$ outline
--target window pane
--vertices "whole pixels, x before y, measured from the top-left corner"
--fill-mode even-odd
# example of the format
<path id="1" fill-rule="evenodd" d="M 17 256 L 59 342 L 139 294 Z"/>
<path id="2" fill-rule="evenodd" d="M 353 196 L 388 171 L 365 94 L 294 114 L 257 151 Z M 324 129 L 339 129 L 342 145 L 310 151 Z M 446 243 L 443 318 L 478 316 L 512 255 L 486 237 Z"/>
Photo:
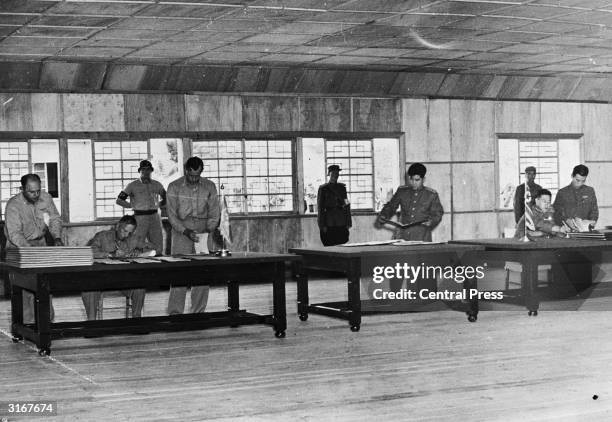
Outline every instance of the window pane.
<path id="1" fill-rule="evenodd" d="M 144 140 L 137 141 L 94 141 L 94 155 L 96 210 L 96 217 L 114 217 L 123 216 L 125 209 L 115 204 L 116 197 L 123 188 L 130 182 L 139 177 L 138 168 L 140 160 L 149 159 L 148 152 L 148 141 Z"/>
<path id="2" fill-rule="evenodd" d="M 339 165 L 342 170 L 339 181 L 347 185 L 347 191 L 351 204 L 351 209 L 370 209 L 374 208 L 374 197 L 373 190 L 374 182 L 373 153 L 372 140 L 326 140 L 326 156 L 327 158 L 326 167 L 333 164 Z"/>
<path id="3" fill-rule="evenodd" d="M 20 142 L 0 142 L 0 212 L 4 217 L 6 203 L 10 198 L 20 192 L 20 180 L 23 175 L 29 173 L 29 169 L 28 146 L 27 142 L 18 141 Z"/>

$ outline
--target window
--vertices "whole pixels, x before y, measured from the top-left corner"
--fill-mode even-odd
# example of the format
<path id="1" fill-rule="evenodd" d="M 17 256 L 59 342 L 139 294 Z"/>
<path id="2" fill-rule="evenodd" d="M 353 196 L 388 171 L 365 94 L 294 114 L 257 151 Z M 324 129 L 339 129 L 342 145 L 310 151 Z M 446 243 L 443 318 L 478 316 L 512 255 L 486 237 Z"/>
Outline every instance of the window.
<path id="1" fill-rule="evenodd" d="M 399 153 L 399 140 L 395 138 L 379 138 L 363 140 L 340 140 L 317 138 L 302 138 L 302 162 L 304 170 L 304 201 L 305 213 L 316 213 L 318 187 L 327 181 L 326 175 L 328 165 L 337 164 L 342 168 L 339 181 L 346 184 L 352 210 L 362 209 L 379 211 L 385 203 L 389 201 L 400 182 L 399 171 L 400 166 Z"/>
<path id="2" fill-rule="evenodd" d="M 11 141 L 9 142 L 0 142 L 0 204 L 2 217 L 4 216 L 6 204 L 10 198 L 20 192 L 20 180 L 23 175 L 29 173 L 29 154 L 27 141 Z"/>
<path id="3" fill-rule="evenodd" d="M 56 208 L 61 214 L 61 207 L 59 181 L 59 144 L 57 139 L 33 139 L 29 140 L 4 141 L 0 143 L 0 211 L 4 216 L 6 204 L 11 197 L 20 192 L 20 180 L 23 175 L 30 173 L 37 174 L 41 180 L 41 189 L 47 192 L 53 197 Z"/>
<path id="4" fill-rule="evenodd" d="M 193 154 L 201 158 L 204 163 L 203 175 L 215 182 L 220 194 L 222 187 L 231 213 L 289 212 L 293 210 L 292 144 L 291 140 L 244 140 L 210 140 L 193 142 Z"/>
<path id="5" fill-rule="evenodd" d="M 580 162 L 580 139 L 524 137 L 525 138 L 511 139 L 502 138 L 498 139 L 499 209 L 512 209 L 515 189 L 518 185 L 525 182 L 524 173 L 525 167 L 534 166 L 537 170 L 535 182 L 544 188 L 550 190 L 553 195 L 553 201 L 558 190 L 570 176 L 573 167 Z M 560 160 L 560 156 L 572 159 L 565 159 Z"/>
<path id="6" fill-rule="evenodd" d="M 139 177 L 138 171 L 139 161 L 148 158 L 148 141 L 94 141 L 94 169 L 95 191 L 95 214 L 97 218 L 110 217 L 121 217 L 124 213 L 124 209 L 115 203 L 118 194 L 131 181 Z"/>
<path id="7" fill-rule="evenodd" d="M 155 170 L 152 177 L 160 182 L 166 188 L 169 183 L 182 175 L 182 150 L 180 146 L 180 139 L 172 138 L 156 138 L 147 140 L 117 141 L 97 140 L 93 142 L 95 201 L 95 218 L 119 217 L 125 214 L 126 210 L 115 203 L 118 195 L 125 187 L 129 183 L 139 177 L 138 169 L 140 161 L 147 159 L 151 161 Z"/>
<path id="8" fill-rule="evenodd" d="M 326 140 L 325 144 L 326 156 L 326 168 L 330 165 L 335 164 L 339 165 L 342 170 L 342 178 L 347 186 L 347 193 L 353 209 L 374 209 L 374 192 L 373 183 L 374 173 L 372 140 Z"/>

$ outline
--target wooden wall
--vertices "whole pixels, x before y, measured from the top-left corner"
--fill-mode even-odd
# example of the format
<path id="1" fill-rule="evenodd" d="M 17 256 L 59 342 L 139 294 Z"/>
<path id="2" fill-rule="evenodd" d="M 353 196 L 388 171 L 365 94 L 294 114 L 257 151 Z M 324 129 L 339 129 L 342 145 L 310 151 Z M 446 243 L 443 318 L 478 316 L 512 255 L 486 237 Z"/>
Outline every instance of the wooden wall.
<path id="1" fill-rule="evenodd" d="M 581 140 L 584 162 L 591 170 L 586 184 L 595 187 L 600 207 L 600 224 L 612 226 L 612 191 L 606 179 L 612 170 L 612 104 L 544 102 L 428 99 L 404 99 L 403 104 L 403 129 L 405 136 L 407 165 L 417 161 L 425 163 L 428 168 L 426 184 L 439 192 L 446 213 L 441 224 L 435 232 L 434 238 L 445 239 L 500 237 L 504 228 L 514 226 L 513 213 L 496 209 L 497 200 L 495 151 L 497 135 L 545 134 L 550 135 L 579 134 Z M 568 184 L 572 175 L 568 175 L 562 185 Z"/>
<path id="2" fill-rule="evenodd" d="M 206 132 L 260 132 L 268 134 L 275 132 L 354 132 L 387 134 L 401 132 L 401 101 L 397 99 L 334 97 L 264 96 L 155 94 L 76 94 L 0 93 L 0 131 L 11 132 L 131 132 L 163 133 Z"/>
<path id="3" fill-rule="evenodd" d="M 294 135 L 313 133 L 404 133 L 406 165 L 419 160 L 428 166 L 427 184 L 438 191 L 446 213 L 441 224 L 434 233 L 434 239 L 481 237 L 499 237 L 506 226 L 512 226 L 512 214 L 496 210 L 496 177 L 495 148 L 497 134 L 578 134 L 581 138 L 584 161 L 591 171 L 588 181 L 597 191 L 603 223 L 612 225 L 612 193 L 605 180 L 612 170 L 612 104 L 442 99 L 394 99 L 341 97 L 165 94 L 74 94 L 52 93 L 0 93 L 0 131 L 14 135 L 75 136 L 93 132 L 179 134 L 196 134 L 209 132 L 260 133 L 264 136 L 280 132 Z M 316 220 L 310 216 L 234 218 L 237 249 L 286 251 L 291 246 L 319 244 Z M 353 241 L 389 238 L 390 231 L 373 229 L 373 215 L 356 215 L 351 237 Z M 92 227 L 75 226 L 70 228 L 70 240 L 80 244 L 89 237 Z"/>
<path id="4" fill-rule="evenodd" d="M 305 133 L 328 134 L 341 133 L 346 136 L 353 132 L 379 134 L 384 137 L 401 131 L 401 100 L 373 98 L 221 95 L 145 94 L 8 93 L 0 95 L 0 131 L 5 132 L 5 137 L 57 136 L 80 137 L 98 136 L 108 133 L 138 136 L 171 134 L 177 136 L 184 134 L 188 137 L 212 132 L 216 133 L 231 132 L 235 137 L 247 132 L 251 135 L 259 133 L 264 137 L 281 132 L 288 136 L 298 136 Z M 320 244 L 318 229 L 315 216 L 286 216 L 276 217 L 231 218 L 235 241 L 233 250 L 269 251 L 286 252 L 288 248 L 304 245 L 314 246 Z M 108 228 L 110 223 L 97 221 L 90 224 L 68 224 L 65 235 L 68 245 L 83 245 L 98 231 Z M 389 232 L 375 232 L 373 227 L 374 215 L 363 215 L 354 217 L 355 227 L 352 231 L 352 241 L 389 237 Z"/>

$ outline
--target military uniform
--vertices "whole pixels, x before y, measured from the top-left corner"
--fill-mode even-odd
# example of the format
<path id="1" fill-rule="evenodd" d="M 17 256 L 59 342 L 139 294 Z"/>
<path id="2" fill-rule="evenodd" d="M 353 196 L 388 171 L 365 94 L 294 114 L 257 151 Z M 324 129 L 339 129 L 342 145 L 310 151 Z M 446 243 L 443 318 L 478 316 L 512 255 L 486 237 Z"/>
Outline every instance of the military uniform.
<path id="1" fill-rule="evenodd" d="M 558 235 L 552 230 L 555 225 L 554 216 L 555 212 L 553 207 L 549 208 L 546 212 L 542 210 L 536 205 L 531 206 L 533 223 L 536 231 L 542 232 L 544 236 L 549 238 Z M 514 237 L 518 239 L 522 238 L 525 234 L 525 215 L 523 215 L 517 224 L 516 231 Z M 529 230 L 526 234 L 530 237 L 541 237 Z M 563 236 L 563 233 L 559 234 Z"/>
<path id="2" fill-rule="evenodd" d="M 444 211 L 436 191 L 428 187 L 422 187 L 419 189 L 415 190 L 408 186 L 400 186 L 391 199 L 381 210 L 380 215 L 386 219 L 390 219 L 396 211 L 399 205 L 401 207 L 400 224 L 408 224 L 426 221 L 431 221 L 430 227 L 420 224 L 410 227 L 404 229 L 400 228 L 396 228 L 393 239 L 432 241 L 431 231 L 441 222 Z"/>
<path id="3" fill-rule="evenodd" d="M 525 183 L 522 183 L 517 187 L 515 192 L 513 206 L 514 210 L 515 222 L 518 223 L 525 211 Z M 539 184 L 534 183 L 529 185 L 528 183 L 530 195 L 531 193 L 532 202 L 536 195 L 542 188 Z"/>
<path id="4" fill-rule="evenodd" d="M 114 228 L 105 231 L 99 232 L 88 242 L 88 246 L 92 247 L 94 258 L 107 258 L 110 253 L 120 252 L 127 256 L 137 251 L 144 252 L 153 250 L 157 247 L 151 243 L 144 242 L 141 238 L 135 236 L 135 232 L 127 238 L 122 240 L 117 238 L 117 230 Z M 96 320 L 98 304 L 102 302 L 102 292 L 98 291 L 88 291 L 82 293 L 82 300 L 84 304 L 88 320 Z M 132 289 L 121 291 L 125 296 L 130 298 L 132 302 L 132 317 L 141 317 L 145 296 L 145 289 Z"/>
<path id="5" fill-rule="evenodd" d="M 577 189 L 570 184 L 558 191 L 553 206 L 555 210 L 555 221 L 560 226 L 566 219 L 576 217 L 587 220 L 597 221 L 599 216 L 598 205 L 594 189 L 590 186 L 584 185 Z"/>
<path id="6" fill-rule="evenodd" d="M 119 199 L 126 200 L 129 196 L 131 205 L 134 210 L 134 215 L 137 221 L 137 227 L 134 235 L 144 241 L 146 237 L 147 240 L 155 245 L 156 254 L 163 254 L 163 243 L 161 219 L 158 208 L 165 205 L 166 199 L 166 193 L 162 184 L 155 180 L 147 180 L 137 179 L 128 184 L 124 190 L 119 195 Z"/>
<path id="7" fill-rule="evenodd" d="M 348 202 L 346 187 L 344 183 L 325 183 L 319 187 L 317 196 L 318 224 L 320 231 L 320 237 L 324 246 L 331 246 L 346 243 L 349 238 L 349 229 L 352 225 L 351 211 Z"/>
<path id="8" fill-rule="evenodd" d="M 38 200 L 33 204 L 26 200 L 22 192 L 16 195 L 7 202 L 5 214 L 6 221 L 4 229 L 7 240 L 7 249 L 11 248 L 35 246 L 48 246 L 45 238 L 47 231 L 53 239 L 62 237 L 62 224 L 60 215 L 50 194 L 41 190 Z M 34 322 L 34 295 L 28 291 L 23 291 L 23 313 L 24 323 Z M 54 309 L 51 302 L 50 318 L 54 320 Z"/>
<path id="9" fill-rule="evenodd" d="M 200 233 L 212 233 L 218 227 L 220 220 L 220 206 L 215 183 L 208 179 L 201 176 L 197 184 L 192 185 L 187 183 L 185 175 L 171 183 L 168 188 L 167 201 L 168 218 L 172 227 L 171 240 L 171 254 L 195 254 L 195 243 L 183 233 L 187 229 Z M 209 292 L 209 286 L 205 285 L 191 287 L 191 313 L 203 313 L 207 304 Z M 168 308 L 168 314 L 180 314 L 184 312 L 186 293 L 187 287 L 171 287 L 169 295 Z"/>

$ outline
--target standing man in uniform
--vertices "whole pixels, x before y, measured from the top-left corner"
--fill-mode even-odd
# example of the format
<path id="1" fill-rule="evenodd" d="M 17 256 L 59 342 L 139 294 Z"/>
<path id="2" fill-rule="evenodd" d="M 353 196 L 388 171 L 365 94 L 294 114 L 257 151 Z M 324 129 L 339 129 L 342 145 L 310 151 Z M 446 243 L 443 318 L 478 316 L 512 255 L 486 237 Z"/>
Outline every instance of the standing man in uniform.
<path id="1" fill-rule="evenodd" d="M 413 163 L 407 171 L 407 185 L 400 186 L 391 199 L 382 209 L 376 221 L 376 225 L 380 227 L 395 214 L 397 207 L 401 207 L 400 223 L 410 227 L 396 229 L 392 238 L 397 239 L 427 241 L 432 241 L 432 231 L 441 221 L 444 211 L 436 191 L 423 185 L 427 168 L 422 163 Z M 401 279 L 392 279 L 390 283 L 390 291 L 399 291 L 403 282 Z M 422 280 L 424 285 L 428 283 L 435 283 L 435 280 Z"/>
<path id="2" fill-rule="evenodd" d="M 190 157 L 184 165 L 184 176 L 169 184 L 167 196 L 167 211 L 169 220 L 172 227 L 172 254 L 193 254 L 199 233 L 213 233 L 220 221 L 220 205 L 215 184 L 210 180 L 201 176 L 203 169 L 203 161 L 198 157 Z M 171 287 L 168 304 L 168 315 L 184 313 L 186 291 L 186 287 Z M 191 313 L 203 313 L 208 300 L 209 286 L 192 286 L 191 291 Z"/>
<path id="3" fill-rule="evenodd" d="M 47 246 L 46 236 L 52 237 L 54 246 L 63 246 L 62 238 L 62 223 L 58 211 L 50 194 L 41 190 L 41 182 L 39 176 L 35 174 L 27 174 L 21 177 L 21 193 L 14 196 L 7 202 L 6 208 L 5 235 L 7 239 L 7 248 L 12 248 L 34 246 Z M 30 323 L 34 321 L 34 295 L 24 290 L 23 297 L 24 323 Z M 54 311 L 51 303 L 51 319 L 54 320 Z"/>
<path id="4" fill-rule="evenodd" d="M 349 238 L 349 229 L 352 225 L 351 212 L 345 184 L 338 183 L 339 173 L 341 170 L 338 165 L 330 165 L 328 168 L 329 182 L 320 186 L 318 190 L 317 198 L 318 224 L 320 231 L 320 237 L 324 246 L 332 246 L 346 243 Z"/>
<path id="5" fill-rule="evenodd" d="M 521 183 L 516 189 L 514 197 L 513 206 L 514 210 L 515 222 L 518 223 L 524 213 L 525 209 L 525 203 L 524 205 L 525 197 L 525 183 Z M 533 202 L 533 198 L 535 198 L 537 193 L 543 188 L 534 182 L 536 175 L 536 168 L 533 166 L 529 166 L 525 168 L 525 176 L 527 181 L 527 185 Z"/>
<path id="6" fill-rule="evenodd" d="M 156 253 L 160 256 L 163 252 L 163 243 L 161 219 L 158 208 L 166 205 L 166 192 L 162 184 L 151 178 L 151 174 L 154 170 L 152 164 L 147 160 L 142 160 L 139 167 L 140 178 L 135 180 L 128 184 L 124 190 L 120 192 L 116 201 L 117 204 L 125 208 L 133 208 L 135 217 L 137 222 L 136 231 L 134 235 L 143 241 L 146 239 L 155 246 Z"/>
<path id="7" fill-rule="evenodd" d="M 587 166 L 581 164 L 574 167 L 572 174 L 572 179 L 569 185 L 560 189 L 557 194 L 553 206 L 555 213 L 555 220 L 558 225 L 565 223 L 573 230 L 580 229 L 576 225 L 577 220 L 583 220 L 585 224 L 595 226 L 599 216 L 597 200 L 594 189 L 592 187 L 585 185 L 589 170 Z"/>
<path id="8" fill-rule="evenodd" d="M 156 246 L 143 240 L 135 235 L 137 228 L 137 221 L 134 215 L 124 215 L 113 228 L 96 233 L 95 235 L 88 243 L 92 248 L 94 258 L 108 258 L 137 257 L 150 251 L 155 250 Z M 102 305 L 102 292 L 98 291 L 87 291 L 82 293 L 82 298 L 85 308 L 88 321 L 97 319 L 97 315 L 98 307 Z M 131 299 L 132 305 L 131 309 L 133 318 L 141 317 L 145 296 L 145 288 L 137 289 L 123 290 L 122 293 L 127 297 Z"/>
<path id="9" fill-rule="evenodd" d="M 396 228 L 393 239 L 432 241 L 431 231 L 441 222 L 444 211 L 436 191 L 423 185 L 427 168 L 422 163 L 413 163 L 407 171 L 407 185 L 400 186 L 391 199 L 382 209 L 377 219 L 377 225 L 382 225 L 394 215 L 398 207 L 401 207 L 400 223 L 404 225 L 411 224 L 410 228 Z"/>

